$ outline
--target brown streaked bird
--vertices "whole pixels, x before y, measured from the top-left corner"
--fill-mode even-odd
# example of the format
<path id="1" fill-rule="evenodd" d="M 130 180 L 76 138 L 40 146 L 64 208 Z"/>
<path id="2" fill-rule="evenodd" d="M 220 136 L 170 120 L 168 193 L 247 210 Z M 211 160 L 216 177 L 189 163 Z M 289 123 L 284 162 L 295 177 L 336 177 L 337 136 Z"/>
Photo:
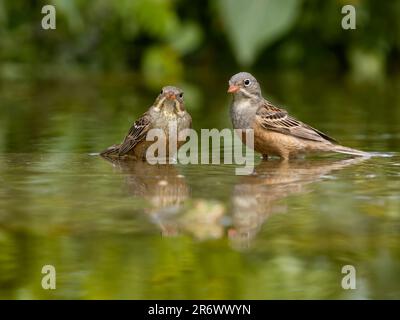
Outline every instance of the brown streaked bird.
<path id="1" fill-rule="evenodd" d="M 163 130 L 166 139 L 165 143 L 166 157 L 171 157 L 175 155 L 169 155 L 169 143 L 170 139 L 169 134 L 171 124 L 176 124 L 176 130 L 178 133 L 185 129 L 191 128 L 192 120 L 190 115 L 185 108 L 183 94 L 182 90 L 173 86 L 165 86 L 161 91 L 154 103 L 147 112 L 142 115 L 132 126 L 121 144 L 117 144 L 110 147 L 100 153 L 103 157 L 123 157 L 128 156 L 138 160 L 145 160 L 147 148 L 155 142 L 146 140 L 147 133 L 152 129 L 159 129 Z M 177 150 L 185 142 L 183 141 L 177 141 Z"/>
<path id="2" fill-rule="evenodd" d="M 233 94 L 233 100 L 231 104 L 230 111 L 232 123 L 235 129 L 254 129 L 254 149 L 263 155 L 263 158 L 267 159 L 269 155 L 275 155 L 280 157 L 285 160 L 295 157 L 299 155 L 320 152 L 334 152 L 366 157 L 370 156 L 369 153 L 339 145 L 337 141 L 320 131 L 290 116 L 286 110 L 277 107 L 262 97 L 260 86 L 255 77 L 246 72 L 241 72 L 234 75 L 229 81 L 229 87 L 228 92 Z"/>

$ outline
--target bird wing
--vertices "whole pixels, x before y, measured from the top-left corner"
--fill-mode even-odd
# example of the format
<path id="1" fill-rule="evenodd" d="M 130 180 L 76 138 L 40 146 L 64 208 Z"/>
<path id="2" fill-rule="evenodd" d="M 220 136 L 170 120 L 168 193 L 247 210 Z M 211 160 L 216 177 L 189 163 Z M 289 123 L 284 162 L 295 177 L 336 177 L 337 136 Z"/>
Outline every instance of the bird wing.
<path id="1" fill-rule="evenodd" d="M 333 143 L 337 143 L 337 141 L 329 136 L 314 128 L 308 125 L 301 122 L 288 114 L 286 110 L 278 108 L 267 101 L 265 101 L 258 109 L 256 113 L 256 121 L 265 129 L 285 134 L 294 136 L 302 139 L 316 141 L 320 142 L 324 142 L 328 141 Z"/>
<path id="2" fill-rule="evenodd" d="M 145 112 L 138 120 L 134 122 L 133 126 L 130 129 L 127 135 L 124 139 L 119 148 L 118 154 L 121 156 L 126 154 L 134 148 L 137 144 L 145 139 L 148 132 L 151 126 L 151 118 L 149 114 Z"/>

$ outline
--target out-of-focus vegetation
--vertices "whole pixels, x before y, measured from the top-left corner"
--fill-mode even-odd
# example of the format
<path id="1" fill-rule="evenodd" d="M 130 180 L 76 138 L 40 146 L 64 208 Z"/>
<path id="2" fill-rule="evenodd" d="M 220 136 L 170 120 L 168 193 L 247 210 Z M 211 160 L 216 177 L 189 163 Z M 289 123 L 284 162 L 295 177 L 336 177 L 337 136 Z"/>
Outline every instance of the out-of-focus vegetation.
<path id="1" fill-rule="evenodd" d="M 164 0 L 131 0 L 109 1 L 58 0 L 38 1 L 15 0 L 11 1 L 0 1 L 0 44 L 1 78 L 16 78 L 28 76 L 54 76 L 77 72 L 133 72 L 143 75 L 146 85 L 155 88 L 167 82 L 185 81 L 187 68 L 214 68 L 218 70 L 237 70 L 241 68 L 270 70 L 295 69 L 305 72 L 336 73 L 350 73 L 361 79 L 380 79 L 389 74 L 397 72 L 399 68 L 398 60 L 400 51 L 400 1 L 379 2 L 372 0 L 331 1 L 295 0 L 286 1 L 270 0 L 237 1 L 233 0 L 200 1 Z M 54 4 L 57 11 L 57 30 L 43 30 L 41 26 L 41 7 L 46 4 Z M 357 30 L 343 30 L 341 26 L 341 7 L 346 4 L 354 4 L 357 14 Z"/>
<path id="2" fill-rule="evenodd" d="M 399 281 L 400 159 L 397 153 L 400 146 L 400 82 L 396 75 L 399 70 L 400 42 L 400 1 L 228 0 L 203 1 L 163 0 L 0 0 L 0 298 L 208 298 L 231 299 L 246 298 L 399 298 Z M 308 159 L 280 166 L 278 161 L 256 164 L 257 175 L 237 177 L 229 165 L 173 166 L 169 169 L 150 166 L 126 168 L 89 155 L 121 140 L 135 119 L 147 109 L 164 84 L 182 85 L 195 128 L 229 128 L 227 81 L 232 74 L 244 69 L 254 72 L 262 85 L 265 96 L 289 109 L 295 116 L 335 137 L 344 144 L 364 150 L 384 152 L 387 157 L 375 157 L 339 170 L 332 158 L 323 166 Z M 357 30 L 342 30 L 341 7 L 351 3 L 357 8 Z M 57 30 L 43 30 L 41 9 L 44 4 L 54 4 L 57 11 Z M 357 290 L 343 290 L 341 267 L 352 263 L 357 269 Z M 55 265 L 57 272 L 57 290 L 43 290 L 41 268 L 46 264 Z"/>

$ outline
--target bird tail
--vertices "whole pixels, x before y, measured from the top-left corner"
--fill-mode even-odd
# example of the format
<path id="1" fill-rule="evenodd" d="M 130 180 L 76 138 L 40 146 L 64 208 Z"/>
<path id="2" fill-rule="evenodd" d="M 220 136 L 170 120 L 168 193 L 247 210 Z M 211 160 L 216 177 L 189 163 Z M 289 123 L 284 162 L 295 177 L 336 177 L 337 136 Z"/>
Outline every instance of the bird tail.
<path id="1" fill-rule="evenodd" d="M 335 145 L 335 146 L 332 150 L 332 151 L 345 154 L 353 155 L 363 157 L 371 157 L 372 155 L 370 153 L 355 149 L 339 145 Z"/>
<path id="2" fill-rule="evenodd" d="M 111 156 L 117 156 L 119 153 L 120 145 L 116 144 L 109 147 L 101 152 L 100 153 L 101 156 L 106 156 L 104 157 Z"/>

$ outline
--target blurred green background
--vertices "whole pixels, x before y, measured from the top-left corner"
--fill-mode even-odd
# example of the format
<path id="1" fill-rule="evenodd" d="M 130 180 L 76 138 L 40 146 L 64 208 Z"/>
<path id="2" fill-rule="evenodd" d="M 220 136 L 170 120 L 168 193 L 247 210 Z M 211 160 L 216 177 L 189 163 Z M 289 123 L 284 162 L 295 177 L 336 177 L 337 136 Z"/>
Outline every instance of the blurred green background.
<path id="1" fill-rule="evenodd" d="M 226 0 L 204 1 L 141 0 L 95 1 L 73 0 L 44 1 L 24 0 L 0 0 L 0 298 L 17 299 L 60 298 L 204 298 L 235 299 L 292 298 L 399 298 L 400 224 L 400 156 L 400 107 L 400 1 Z M 121 141 L 135 119 L 148 109 L 163 85 L 171 84 L 183 87 L 188 111 L 192 114 L 194 128 L 229 128 L 227 81 L 235 72 L 251 71 L 260 82 L 265 97 L 289 110 L 293 115 L 336 138 L 345 145 L 386 155 L 359 162 L 339 162 L 337 156 L 320 161 L 306 159 L 284 165 L 274 160 L 263 164 L 257 159 L 256 175 L 247 177 L 234 176 L 233 166 L 177 166 L 158 168 L 139 163 L 127 167 L 114 165 L 89 154 Z M 46 264 L 56 265 L 57 273 L 57 291 L 47 291 L 41 288 L 41 267 Z M 357 267 L 357 290 L 343 290 L 341 269 L 346 263 Z M 54 4 L 57 12 L 56 30 L 43 30 L 41 9 L 44 4 Z M 356 9 L 356 30 L 343 30 L 341 7 L 352 3 Z"/>
<path id="2" fill-rule="evenodd" d="M 61 77 L 90 73 L 135 73 L 145 85 L 156 89 L 167 82 L 198 81 L 193 75 L 194 70 L 210 75 L 212 69 L 218 73 L 242 69 L 273 72 L 287 70 L 310 74 L 345 74 L 364 79 L 384 78 L 399 72 L 400 28 L 400 1 L 379 2 L 371 0 L 333 1 L 293 0 L 255 0 L 246 2 L 231 0 L 199 1 L 157 0 L 86 1 L 82 0 L 28 1 L 21 0 L 9 1 L 1 0 L 0 5 L 0 43 L 1 75 L 2 79 Z M 42 30 L 41 25 L 41 7 L 46 4 L 54 4 L 57 14 L 56 30 Z M 341 8 L 346 4 L 355 5 L 357 30 L 342 30 L 341 25 L 342 15 Z"/>

